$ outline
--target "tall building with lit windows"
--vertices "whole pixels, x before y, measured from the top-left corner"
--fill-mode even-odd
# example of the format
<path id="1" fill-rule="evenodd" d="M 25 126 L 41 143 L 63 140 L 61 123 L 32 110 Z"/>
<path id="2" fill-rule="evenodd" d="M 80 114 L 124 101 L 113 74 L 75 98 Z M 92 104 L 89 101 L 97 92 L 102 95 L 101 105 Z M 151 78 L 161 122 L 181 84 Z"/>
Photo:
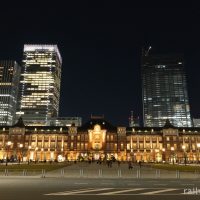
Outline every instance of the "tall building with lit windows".
<path id="1" fill-rule="evenodd" d="M 0 63 L 0 125 L 13 125 L 14 122 L 15 124 L 15 118 L 17 102 L 18 88 L 20 73 L 20 67 L 17 63 L 16 61 L 10 60 L 1 60 Z"/>
<path id="2" fill-rule="evenodd" d="M 59 108 L 60 93 L 61 71 L 62 59 L 57 45 L 33 45 L 25 44 L 24 47 L 22 67 L 22 72 L 20 80 L 19 105 L 17 113 L 18 116 L 22 116 L 24 122 L 28 121 L 39 120 L 43 120 L 47 122 L 50 119 L 58 116 Z"/>
<path id="3" fill-rule="evenodd" d="M 141 69 L 142 77 L 143 101 L 143 118 L 144 126 L 149 127 L 162 127 L 165 123 L 167 118 L 176 127 L 191 127 L 192 125 L 188 95 L 186 80 L 186 76 L 184 68 L 184 63 L 183 56 L 175 54 L 171 55 L 148 55 L 148 52 L 142 56 L 142 71 Z"/>

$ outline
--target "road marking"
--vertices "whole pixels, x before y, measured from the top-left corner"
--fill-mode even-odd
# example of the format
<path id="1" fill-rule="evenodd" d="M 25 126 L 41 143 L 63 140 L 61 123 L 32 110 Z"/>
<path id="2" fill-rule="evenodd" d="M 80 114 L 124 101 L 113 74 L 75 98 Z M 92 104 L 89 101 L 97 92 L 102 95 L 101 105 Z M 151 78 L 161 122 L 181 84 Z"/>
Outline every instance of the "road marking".
<path id="1" fill-rule="evenodd" d="M 82 183 L 76 182 L 78 183 L 73 183 L 76 184 L 90 184 L 88 183 Z"/>
<path id="2" fill-rule="evenodd" d="M 146 189 L 144 188 L 137 188 L 133 189 L 129 189 L 117 191 L 102 193 L 96 195 L 113 195 L 127 192 L 131 192 L 132 190 L 132 192 Z"/>
<path id="3" fill-rule="evenodd" d="M 46 195 L 51 195 L 58 194 L 62 194 L 66 192 L 67 192 L 69 191 L 65 191 L 63 192 L 59 192 L 47 194 L 43 194 Z M 81 191 L 85 191 L 87 189 L 82 188 L 84 189 L 81 189 L 71 190 L 71 192 Z M 86 188 L 89 189 L 94 189 L 92 188 Z"/>
<path id="4" fill-rule="evenodd" d="M 55 193 L 45 194 L 48 195 L 59 195 L 57 196 L 64 195 L 77 195 L 81 193 L 82 196 L 82 193 L 92 192 L 96 192 L 106 190 L 110 190 L 114 188 L 99 188 L 97 189 L 88 189 L 76 191 L 71 191 L 61 192 Z"/>
<path id="5" fill-rule="evenodd" d="M 175 189 L 171 188 L 170 189 L 166 189 L 153 191 L 149 192 L 141 193 L 141 195 L 148 195 L 157 194 L 165 192 L 174 191 L 179 189 Z"/>

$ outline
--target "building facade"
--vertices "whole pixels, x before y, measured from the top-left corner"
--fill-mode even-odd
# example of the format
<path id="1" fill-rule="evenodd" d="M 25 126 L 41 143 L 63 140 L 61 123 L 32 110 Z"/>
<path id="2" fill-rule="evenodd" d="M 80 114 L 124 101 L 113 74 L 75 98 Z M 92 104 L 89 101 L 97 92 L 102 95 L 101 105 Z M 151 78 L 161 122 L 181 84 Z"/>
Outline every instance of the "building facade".
<path id="1" fill-rule="evenodd" d="M 6 125 L 10 126 L 14 124 L 15 122 L 15 118 L 17 102 L 18 89 L 20 73 L 20 67 L 17 63 L 16 61 L 8 60 L 1 60 L 0 63 L 0 125 Z"/>
<path id="2" fill-rule="evenodd" d="M 139 127 L 140 126 L 139 117 L 140 116 L 136 117 L 134 115 L 132 110 L 131 112 L 131 116 L 129 118 L 129 127 Z"/>
<path id="3" fill-rule="evenodd" d="M 152 55 L 144 54 L 142 57 L 142 71 L 141 69 L 142 77 L 143 103 L 143 121 L 145 127 L 162 127 L 165 123 L 166 119 L 169 119 L 171 123 L 175 126 L 180 127 L 191 127 L 192 125 L 188 95 L 186 79 L 183 57 L 182 55 Z"/>
<path id="4" fill-rule="evenodd" d="M 59 51 L 57 45 L 24 45 L 24 50 L 22 71 L 20 83 L 19 100 L 19 105 L 17 113 L 17 116 L 23 116 L 24 121 L 39 120 L 43 120 L 47 121 L 53 117 L 58 117 L 59 107 L 60 93 L 61 71 L 62 59 Z"/>
<path id="5" fill-rule="evenodd" d="M 200 118 L 193 118 L 193 123 L 194 127 L 200 127 Z"/>
<path id="6" fill-rule="evenodd" d="M 78 127 L 80 127 L 82 124 L 82 118 L 80 117 L 58 117 L 56 118 L 52 118 L 47 121 L 45 120 L 27 120 L 23 123 L 27 126 L 70 126 L 74 125 Z"/>
<path id="7" fill-rule="evenodd" d="M 72 126 L 70 127 L 52 127 L 48 126 L 42 127 L 35 127 L 25 126 L 21 118 L 14 126 L 6 127 L 0 127 L 0 159 L 23 158 L 23 161 L 31 160 L 36 161 L 52 161 L 56 160 L 61 161 L 68 160 L 72 161 L 82 159 L 106 160 L 114 158 L 118 160 L 125 161 L 130 160 L 134 162 L 142 161 L 147 162 L 172 162 L 176 163 L 193 162 L 197 162 L 200 160 L 199 156 L 200 140 L 200 128 L 181 128 L 173 127 L 168 120 L 164 127 L 155 128 L 149 127 L 138 127 L 132 128 L 128 127 L 118 127 L 114 126 L 103 119 L 93 119 L 79 127 Z"/>

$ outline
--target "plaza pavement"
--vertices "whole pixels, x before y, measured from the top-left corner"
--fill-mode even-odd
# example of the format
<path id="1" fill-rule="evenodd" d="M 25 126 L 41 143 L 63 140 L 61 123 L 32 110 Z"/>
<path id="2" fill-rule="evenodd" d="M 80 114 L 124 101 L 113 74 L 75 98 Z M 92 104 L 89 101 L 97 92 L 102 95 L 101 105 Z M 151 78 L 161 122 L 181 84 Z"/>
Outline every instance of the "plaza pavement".
<path id="1" fill-rule="evenodd" d="M 59 169 L 47 172 L 43 170 L 37 171 L 31 171 L 26 170 L 26 165 L 24 165 L 24 170 L 20 170 L 18 171 L 14 170 L 10 170 L 6 171 L 6 168 L 0 171 L 0 177 L 25 177 L 29 176 L 33 177 L 54 178 L 58 177 L 69 178 L 99 178 L 97 179 L 104 178 L 102 179 L 109 178 L 114 178 L 137 179 L 200 179 L 200 175 L 199 172 L 183 172 L 175 171 L 161 170 L 153 168 L 147 165 L 142 165 L 141 168 L 138 164 L 134 164 L 132 169 L 129 169 L 128 163 L 120 163 L 119 166 L 117 162 L 113 162 L 112 167 L 110 167 L 105 163 L 100 163 L 94 162 L 90 164 L 87 162 L 78 162 Z"/>

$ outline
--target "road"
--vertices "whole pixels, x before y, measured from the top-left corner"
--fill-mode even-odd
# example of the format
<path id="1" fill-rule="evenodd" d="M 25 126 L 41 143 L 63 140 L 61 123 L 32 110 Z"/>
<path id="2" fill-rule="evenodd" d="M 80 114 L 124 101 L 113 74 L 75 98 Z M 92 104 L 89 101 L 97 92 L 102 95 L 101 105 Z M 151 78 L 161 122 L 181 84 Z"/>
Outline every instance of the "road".
<path id="1" fill-rule="evenodd" d="M 145 199 L 151 200 L 152 199 L 156 200 L 162 198 L 162 200 L 169 199 L 182 200 L 186 199 L 195 200 L 199 198 L 200 193 L 192 195 L 188 194 L 183 194 L 185 189 L 191 189 L 196 188 L 200 189 L 200 180 L 198 179 L 193 180 L 183 179 L 179 180 L 165 179 L 123 179 L 125 178 L 114 179 L 82 178 L 49 178 L 27 177 L 0 177 L 0 199 L 3 200 L 26 199 L 31 200 L 35 199 L 40 200 L 64 200 L 62 199 L 74 200 L 78 199 L 85 200 L 91 200 L 95 199 L 106 200 L 123 200 L 136 199 L 140 200 Z"/>

